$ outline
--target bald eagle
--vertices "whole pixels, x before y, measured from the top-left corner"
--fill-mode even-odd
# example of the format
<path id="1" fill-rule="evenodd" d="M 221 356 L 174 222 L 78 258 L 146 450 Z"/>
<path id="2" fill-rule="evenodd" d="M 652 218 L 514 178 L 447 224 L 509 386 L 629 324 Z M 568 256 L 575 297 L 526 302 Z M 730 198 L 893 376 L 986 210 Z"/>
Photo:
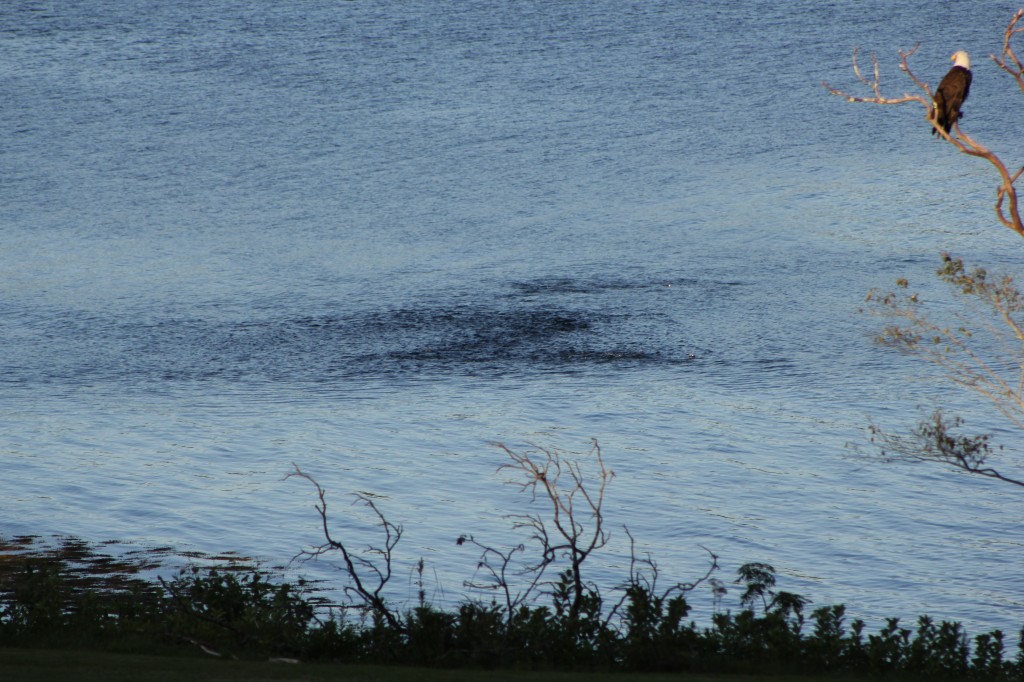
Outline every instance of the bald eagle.
<path id="1" fill-rule="evenodd" d="M 960 109 L 967 97 L 972 80 L 972 75 L 968 53 L 962 50 L 951 55 L 954 65 L 941 81 L 934 98 L 936 123 L 948 134 L 953 126 L 963 115 Z M 937 131 L 933 126 L 931 134 L 936 135 Z"/>

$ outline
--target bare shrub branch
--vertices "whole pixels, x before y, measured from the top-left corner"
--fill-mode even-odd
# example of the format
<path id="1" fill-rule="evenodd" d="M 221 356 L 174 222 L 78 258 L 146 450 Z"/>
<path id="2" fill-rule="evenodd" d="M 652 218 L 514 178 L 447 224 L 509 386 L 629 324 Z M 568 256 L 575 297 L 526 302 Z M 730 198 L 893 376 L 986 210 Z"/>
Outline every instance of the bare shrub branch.
<path id="1" fill-rule="evenodd" d="M 471 535 L 461 535 L 457 540 L 458 545 L 468 544 L 477 547 L 482 552 L 477 564 L 476 573 L 473 578 L 464 581 L 463 585 L 470 589 L 485 591 L 500 591 L 504 599 L 507 619 L 510 624 L 519 607 L 529 602 L 539 585 L 545 569 L 548 564 L 544 562 L 517 570 L 512 564 L 515 555 L 524 553 L 527 547 L 522 543 L 506 551 L 482 544 Z M 514 588 L 512 582 L 515 577 L 525 578 L 526 586 L 518 590 Z M 476 577 L 482 573 L 483 578 Z"/>
<path id="2" fill-rule="evenodd" d="M 368 508 L 377 519 L 377 524 L 383 535 L 383 545 L 367 547 L 362 553 L 353 552 L 344 541 L 334 539 L 330 530 L 327 511 L 326 492 L 314 478 L 293 464 L 294 470 L 284 478 L 298 477 L 309 481 L 315 488 L 319 501 L 314 505 L 321 519 L 321 525 L 325 543 L 300 553 L 294 558 L 304 561 L 318 558 L 332 552 L 339 552 L 343 559 L 346 573 L 354 585 L 346 586 L 346 593 L 355 595 L 362 603 L 362 607 L 387 621 L 389 626 L 400 632 L 406 629 L 402 620 L 388 605 L 382 594 L 385 587 L 392 577 L 392 564 L 393 552 L 402 537 L 402 528 L 387 520 L 374 501 L 364 493 L 353 493 L 354 503 Z"/>
<path id="3" fill-rule="evenodd" d="M 648 551 L 641 557 L 637 556 L 635 539 L 627 527 L 622 527 L 630 542 L 630 566 L 628 580 L 620 587 L 623 593 L 617 604 L 612 608 L 604 622 L 607 627 L 628 599 L 635 596 L 638 591 L 651 596 L 657 603 L 662 604 L 675 594 L 684 596 L 706 581 L 712 580 L 711 575 L 719 569 L 718 556 L 705 547 L 700 546 L 710 557 L 709 566 L 704 574 L 692 582 L 677 582 L 658 593 L 658 582 L 661 574 L 657 563 Z"/>
<path id="4" fill-rule="evenodd" d="M 649 552 L 645 552 L 643 557 L 637 557 L 634 537 L 625 525 L 623 529 L 630 541 L 630 562 L 629 585 L 638 585 L 663 600 L 675 593 L 685 594 L 693 590 L 701 584 L 708 580 L 715 571 L 719 570 L 718 556 L 704 546 L 700 547 L 710 556 L 710 562 L 705 574 L 690 582 L 677 582 L 671 585 L 659 594 L 657 585 L 660 574 L 657 564 Z"/>
<path id="5" fill-rule="evenodd" d="M 603 504 L 607 486 L 615 474 L 604 463 L 599 444 L 594 440 L 589 454 L 594 471 L 595 490 L 588 486 L 583 464 L 579 461 L 566 460 L 558 451 L 542 448 L 529 452 L 517 452 L 500 443 L 493 444 L 505 452 L 510 461 L 500 467 L 498 471 L 512 471 L 516 477 L 507 482 L 532 496 L 531 501 L 540 500 L 549 506 L 549 518 L 538 514 L 512 515 L 513 527 L 527 529 L 542 549 L 541 561 L 531 570 L 539 571 L 560 557 L 568 560 L 571 573 L 572 601 L 569 614 L 571 619 L 577 617 L 587 594 L 595 591 L 583 580 L 582 565 L 593 552 L 607 545 L 609 537 L 604 528 Z"/>

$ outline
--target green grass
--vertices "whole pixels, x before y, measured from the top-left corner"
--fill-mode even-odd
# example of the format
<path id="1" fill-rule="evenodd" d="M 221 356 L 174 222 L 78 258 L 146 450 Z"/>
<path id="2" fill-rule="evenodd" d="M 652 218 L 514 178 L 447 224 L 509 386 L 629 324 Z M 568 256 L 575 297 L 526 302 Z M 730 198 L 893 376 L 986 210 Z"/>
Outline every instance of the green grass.
<path id="1" fill-rule="evenodd" d="M 63 681 L 88 682 L 211 682 L 293 680 L 312 682 L 472 682 L 483 680 L 490 682 L 580 682 L 592 680 L 605 680 L 612 682 L 857 682 L 857 678 L 815 677 L 710 676 L 681 674 L 665 675 L 619 673 L 611 674 L 454 670 L 311 663 L 283 663 L 221 660 L 210 658 L 178 656 L 162 656 L 37 649 L 0 649 L 0 679 L 4 682 L 40 682 Z"/>

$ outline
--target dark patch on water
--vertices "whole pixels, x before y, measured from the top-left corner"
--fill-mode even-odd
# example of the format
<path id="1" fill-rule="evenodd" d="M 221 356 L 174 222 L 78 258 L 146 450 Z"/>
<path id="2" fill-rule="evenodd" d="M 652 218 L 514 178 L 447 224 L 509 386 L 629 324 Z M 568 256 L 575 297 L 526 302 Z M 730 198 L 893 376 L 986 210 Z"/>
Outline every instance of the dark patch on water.
<path id="1" fill-rule="evenodd" d="M 600 294 L 608 292 L 623 292 L 666 289 L 677 287 L 689 289 L 711 287 L 715 288 L 737 286 L 742 284 L 736 281 L 720 282 L 710 282 L 688 277 L 680 277 L 656 279 L 645 278 L 631 279 L 624 277 L 597 277 L 587 278 L 551 277 L 526 281 L 512 282 L 511 287 L 515 296 L 526 297 L 541 295 L 582 294 Z"/>
<path id="2" fill-rule="evenodd" d="M 282 382 L 329 382 L 348 377 L 376 378 L 462 374 L 503 376 L 555 372 L 576 373 L 594 368 L 629 368 L 687 362 L 703 354 L 687 337 L 687 331 L 662 309 L 673 302 L 661 296 L 673 288 L 704 289 L 695 280 L 651 281 L 548 278 L 534 281 L 512 283 L 506 293 L 481 302 L 463 302 L 464 298 L 450 296 L 446 302 L 406 306 L 388 310 L 351 311 L 242 321 L 200 317 L 132 321 L 95 315 L 63 316 L 61 329 L 21 330 L 19 352 L 6 373 L 6 382 L 59 381 L 147 381 L 248 380 Z"/>
<path id="3" fill-rule="evenodd" d="M 199 321 L 167 321 L 151 327 L 140 327 L 129 332 L 137 341 L 138 369 L 144 376 L 160 372 L 166 378 L 186 379 L 260 377 L 272 380 L 322 381 L 351 376 L 390 376 L 412 374 L 493 372 L 501 375 L 537 371 L 578 371 L 581 366 L 622 362 L 664 362 L 678 359 L 658 348 L 649 347 L 650 339 L 627 339 L 623 333 L 628 317 L 564 308 L 495 308 L 464 306 L 408 309 L 337 316 L 324 316 L 223 325 Z"/>
<path id="4" fill-rule="evenodd" d="M 643 348 L 644 339 L 638 339 L 633 346 L 621 336 L 621 326 L 625 320 L 613 315 L 569 309 L 526 309 L 514 308 L 509 310 L 465 309 L 450 311 L 419 311 L 412 316 L 417 320 L 412 335 L 394 341 L 411 343 L 412 347 L 387 350 L 386 355 L 397 360 L 409 360 L 446 366 L 468 364 L 497 364 L 511 369 L 517 366 L 527 367 L 541 365 L 548 369 L 571 365 L 627 360 L 643 362 L 657 360 L 661 353 Z"/>

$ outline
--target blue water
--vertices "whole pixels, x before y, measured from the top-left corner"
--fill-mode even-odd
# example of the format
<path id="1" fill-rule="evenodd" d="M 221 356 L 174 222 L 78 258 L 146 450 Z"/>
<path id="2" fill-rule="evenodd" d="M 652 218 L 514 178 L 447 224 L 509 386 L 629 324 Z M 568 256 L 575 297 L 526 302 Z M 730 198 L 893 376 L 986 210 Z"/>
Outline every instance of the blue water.
<path id="1" fill-rule="evenodd" d="M 1020 493 L 1007 486 L 924 466 L 881 465 L 865 459 L 868 423 L 904 430 L 942 403 L 983 428 L 999 426 L 990 410 L 939 380 L 931 368 L 871 344 L 879 322 L 858 312 L 866 292 L 903 276 L 929 292 L 941 249 L 990 266 L 1021 267 L 1019 238 L 994 224 L 992 171 L 930 139 L 919 110 L 851 105 L 824 92 L 822 80 L 852 88 L 851 48 L 878 52 L 893 95 L 910 89 L 896 69 L 897 49 L 923 42 L 913 64 L 934 84 L 955 48 L 969 50 L 977 64 L 965 128 L 1011 158 L 1021 150 L 1004 128 L 1020 109 L 1010 83 L 987 61 L 1015 7 L 1008 4 L 860 3 L 583 3 L 152 2 L 100 1 L 78 5 L 14 0 L 0 6 L 0 276 L 0 533 L 53 533 L 209 552 L 234 550 L 280 564 L 318 539 L 313 490 L 285 476 L 295 463 L 328 488 L 339 528 L 369 543 L 374 537 L 346 494 L 370 491 L 391 519 L 405 525 L 393 598 L 412 598 L 411 566 L 424 556 L 435 601 L 460 600 L 478 557 L 453 542 L 463 532 L 494 543 L 518 542 L 505 516 L 530 509 L 496 468 L 504 462 L 494 440 L 522 450 L 532 444 L 585 456 L 594 437 L 615 473 L 606 510 L 614 540 L 593 567 L 595 578 L 612 587 L 629 568 L 624 523 L 668 579 L 690 581 L 705 570 L 704 545 L 720 555 L 725 581 L 743 561 L 767 561 L 781 571 L 780 586 L 872 620 L 925 613 L 962 620 L 973 630 L 1020 627 Z M 691 599 L 706 613 L 712 596 L 702 591 Z M 329 577 L 323 564 L 301 569 Z"/>

